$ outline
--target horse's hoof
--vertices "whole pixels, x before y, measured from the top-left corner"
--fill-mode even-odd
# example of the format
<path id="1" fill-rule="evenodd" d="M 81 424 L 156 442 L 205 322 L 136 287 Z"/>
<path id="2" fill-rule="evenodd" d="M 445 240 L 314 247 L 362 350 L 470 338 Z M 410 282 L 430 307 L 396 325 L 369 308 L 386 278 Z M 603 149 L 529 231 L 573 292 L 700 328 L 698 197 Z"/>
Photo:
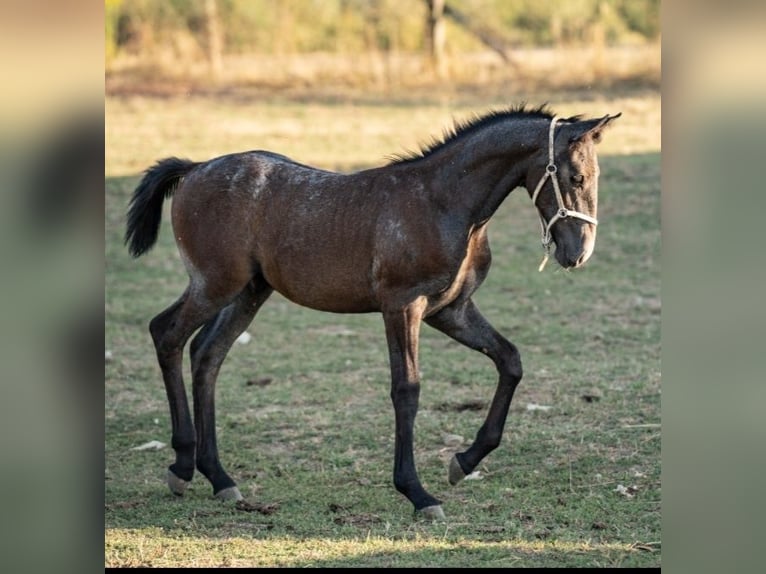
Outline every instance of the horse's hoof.
<path id="1" fill-rule="evenodd" d="M 172 493 L 178 496 L 182 496 L 189 484 L 189 481 L 184 480 L 175 475 L 172 470 L 168 470 L 167 478 L 167 482 L 168 486 Z"/>
<path id="2" fill-rule="evenodd" d="M 243 500 L 244 497 L 241 494 L 237 486 L 233 486 L 224 489 L 216 493 L 215 496 L 218 499 L 224 501 L 236 501 Z"/>
<path id="3" fill-rule="evenodd" d="M 431 506 L 425 507 L 416 512 L 425 518 L 436 521 L 437 520 L 442 521 L 447 519 L 441 505 L 433 505 Z"/>
<path id="4" fill-rule="evenodd" d="M 456 457 L 457 456 L 453 456 L 450 462 L 448 475 L 449 483 L 454 486 L 463 479 L 465 478 L 466 474 L 463 470 L 458 461 Z"/>

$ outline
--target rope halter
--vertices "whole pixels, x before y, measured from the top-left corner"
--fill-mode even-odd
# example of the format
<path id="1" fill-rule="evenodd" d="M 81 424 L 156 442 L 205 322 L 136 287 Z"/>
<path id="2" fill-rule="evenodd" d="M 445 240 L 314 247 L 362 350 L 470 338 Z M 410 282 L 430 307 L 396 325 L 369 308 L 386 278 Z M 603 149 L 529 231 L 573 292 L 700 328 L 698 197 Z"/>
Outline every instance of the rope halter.
<path id="1" fill-rule="evenodd" d="M 554 155 L 554 137 L 556 124 L 558 117 L 554 116 L 551 121 L 549 132 L 549 140 L 548 145 L 549 161 L 541 178 L 532 195 L 532 202 L 537 207 L 540 218 L 542 231 L 542 243 L 545 253 L 538 270 L 543 271 L 549 257 L 552 240 L 551 228 L 558 220 L 568 217 L 576 217 L 594 225 L 598 224 L 597 219 L 580 212 L 566 209 L 560 189 Z M 547 223 L 541 209 L 537 205 L 538 196 L 548 178 L 552 181 L 558 208 L 556 213 Z"/>

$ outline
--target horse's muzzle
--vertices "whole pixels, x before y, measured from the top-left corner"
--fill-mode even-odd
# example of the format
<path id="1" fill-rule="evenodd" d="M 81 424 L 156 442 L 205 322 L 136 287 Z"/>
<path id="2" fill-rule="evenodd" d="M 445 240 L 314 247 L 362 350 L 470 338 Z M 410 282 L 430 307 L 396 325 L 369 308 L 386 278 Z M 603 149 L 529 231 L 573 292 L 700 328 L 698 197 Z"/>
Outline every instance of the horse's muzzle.
<path id="1" fill-rule="evenodd" d="M 560 265 L 566 269 L 574 269 L 583 266 L 588 260 L 593 253 L 594 243 L 593 241 L 587 241 L 582 247 L 582 249 L 572 251 L 561 248 L 557 245 L 554 256 Z"/>

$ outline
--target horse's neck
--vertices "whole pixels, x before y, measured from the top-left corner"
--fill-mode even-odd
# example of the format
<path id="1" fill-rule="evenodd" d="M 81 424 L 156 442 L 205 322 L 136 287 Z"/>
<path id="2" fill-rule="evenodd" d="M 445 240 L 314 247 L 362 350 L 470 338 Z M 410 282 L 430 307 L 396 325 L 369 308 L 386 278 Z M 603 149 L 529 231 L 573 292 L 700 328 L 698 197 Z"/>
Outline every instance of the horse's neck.
<path id="1" fill-rule="evenodd" d="M 434 157 L 436 169 L 434 192 L 442 195 L 445 202 L 459 206 L 470 214 L 470 219 L 475 223 L 486 221 L 491 217 L 514 188 L 524 185 L 531 158 L 540 148 L 542 128 L 538 125 L 526 124 L 513 126 L 500 124 L 465 137 L 442 150 Z"/>

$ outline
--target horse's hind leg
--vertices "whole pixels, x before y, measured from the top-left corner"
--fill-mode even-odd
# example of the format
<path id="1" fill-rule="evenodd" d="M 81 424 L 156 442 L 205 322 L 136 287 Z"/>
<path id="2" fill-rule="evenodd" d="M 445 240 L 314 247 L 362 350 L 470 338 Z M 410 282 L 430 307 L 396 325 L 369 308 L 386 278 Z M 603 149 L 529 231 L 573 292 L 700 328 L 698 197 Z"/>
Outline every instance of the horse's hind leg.
<path id="1" fill-rule="evenodd" d="M 479 430 L 473 443 L 467 450 L 454 456 L 449 467 L 449 482 L 454 485 L 473 471 L 482 459 L 500 444 L 510 404 L 515 390 L 522 376 L 522 367 L 519 353 L 515 346 L 496 331 L 481 314 L 471 300 L 467 299 L 457 305 L 446 307 L 434 315 L 425 319 L 428 324 L 470 348 L 481 352 L 490 357 L 495 364 L 499 374 L 499 379 L 495 394 L 485 421 Z"/>
<path id="2" fill-rule="evenodd" d="M 190 347 L 193 385 L 194 415 L 196 430 L 196 467 L 211 483 L 216 497 L 226 500 L 240 500 L 242 496 L 234 481 L 224 470 L 219 459 L 216 436 L 214 395 L 217 376 L 221 366 L 230 348 L 237 338 L 248 326 L 261 306 L 271 294 L 273 290 L 261 277 L 252 280 L 230 305 L 223 309 L 195 336 Z"/>
<path id="3" fill-rule="evenodd" d="M 181 495 L 192 478 L 194 470 L 195 442 L 195 434 L 184 385 L 182 370 L 183 347 L 195 330 L 212 317 L 219 308 L 190 286 L 176 302 L 151 320 L 150 328 L 163 378 L 169 405 L 172 429 L 171 443 L 176 453 L 176 462 L 170 466 L 168 476 L 168 485 L 175 494 Z"/>

